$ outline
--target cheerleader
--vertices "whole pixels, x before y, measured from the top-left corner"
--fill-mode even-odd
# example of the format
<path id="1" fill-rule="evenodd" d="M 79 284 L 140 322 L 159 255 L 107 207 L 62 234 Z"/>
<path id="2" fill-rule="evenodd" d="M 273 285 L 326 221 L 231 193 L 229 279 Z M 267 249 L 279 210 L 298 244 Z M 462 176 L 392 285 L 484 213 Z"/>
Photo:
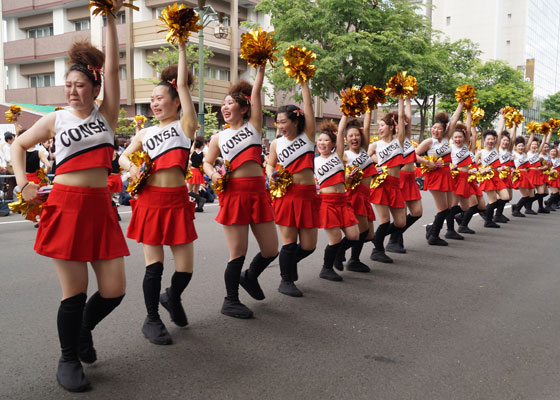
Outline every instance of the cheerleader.
<path id="1" fill-rule="evenodd" d="M 500 203 L 496 209 L 496 213 L 494 217 L 494 222 L 508 223 L 509 219 L 502 214 L 506 203 L 511 201 L 513 193 L 513 184 L 511 175 L 511 171 L 515 166 L 515 164 L 512 153 L 514 142 L 516 138 L 517 125 L 513 125 L 511 137 L 508 131 L 504 130 L 503 116 L 502 121 L 499 128 L 498 135 L 500 168 L 498 168 L 499 172 L 499 180 L 498 187 L 501 192 L 505 189 L 507 192 L 509 200 L 500 202 Z"/>
<path id="2" fill-rule="evenodd" d="M 430 156 L 434 156 L 443 160 L 441 164 L 426 160 L 422 157 L 417 157 L 420 163 L 428 166 L 429 170 L 425 175 L 424 186 L 424 190 L 429 190 L 433 197 L 438 212 L 434 219 L 433 224 L 426 226 L 426 237 L 430 245 L 448 246 L 447 242 L 438 236 L 449 212 L 453 199 L 453 184 L 449 165 L 451 162 L 451 149 L 449 143 L 449 136 L 451 132 L 455 132 L 455 127 L 459 119 L 463 106 L 463 102 L 459 102 L 450 122 L 446 113 L 442 112 L 436 115 L 434 124 L 431 130 L 432 137 L 424 140 L 416 150 L 416 154 L 420 156 L 426 153 Z"/>
<path id="3" fill-rule="evenodd" d="M 416 179 L 415 171 L 417 158 L 415 148 L 411 141 L 412 121 L 411 101 L 409 96 L 405 100 L 405 132 L 406 134 L 403 145 L 403 164 L 400 171 L 400 187 L 405 204 L 409 212 L 406 216 L 406 224 L 402 232 L 398 230 L 392 233 L 386 248 L 387 252 L 402 253 L 406 253 L 403 241 L 403 233 L 419 219 L 421 218 L 423 211 L 420 191 Z"/>
<path id="4" fill-rule="evenodd" d="M 345 181 L 345 168 L 342 160 L 344 155 L 344 130 L 343 125 L 347 124 L 341 120 L 339 132 L 335 135 L 336 125 L 331 121 L 323 121 L 320 127 L 320 133 L 317 142 L 317 148 L 319 155 L 314 161 L 314 171 L 319 187 L 320 211 L 320 227 L 324 229 L 329 241 L 324 253 L 324 264 L 319 276 L 324 279 L 335 281 L 342 281 L 342 277 L 333 270 L 334 261 L 341 246 L 342 237 L 341 230 L 344 232 L 346 241 L 351 248 L 358 241 L 359 235 L 358 223 L 346 194 Z"/>
<path id="5" fill-rule="evenodd" d="M 254 85 L 241 81 L 232 86 L 222 104 L 221 110 L 224 120 L 231 126 L 212 137 L 207 154 L 204 158 L 204 170 L 215 185 L 222 175 L 213 169 L 213 165 L 216 159 L 221 153 L 230 175 L 224 190 L 219 196 L 220 209 L 215 220 L 223 225 L 229 252 L 229 260 L 224 274 L 227 296 L 224 301 L 221 312 L 225 315 L 238 318 L 252 318 L 253 312 L 240 302 L 238 292 L 239 284 L 255 299 L 262 301 L 265 297 L 257 278 L 278 255 L 278 243 L 274 220 L 274 214 L 266 188 L 261 163 L 261 137 L 262 123 L 261 92 L 264 76 L 264 66 L 260 66 L 257 72 Z M 247 251 L 249 227 L 251 229 L 258 243 L 260 251 L 253 259 L 249 268 L 241 273 Z"/>
<path id="6" fill-rule="evenodd" d="M 205 183 L 203 167 L 203 163 L 204 155 L 202 150 L 204 143 L 204 137 L 199 136 L 195 138 L 194 145 L 194 150 L 190 156 L 190 169 L 192 176 L 187 182 L 190 196 L 196 200 L 197 206 L 195 210 L 197 212 L 204 212 L 203 208 L 206 200 L 199 194 L 200 186 Z"/>
<path id="7" fill-rule="evenodd" d="M 482 135 L 484 146 L 481 150 L 476 153 L 475 160 L 480 166 L 480 172 L 483 176 L 483 180 L 480 184 L 480 188 L 486 195 L 488 199 L 488 204 L 486 210 L 486 219 L 483 227 L 492 228 L 501 228 L 494 220 L 494 212 L 497 208 L 506 204 L 511 198 L 505 186 L 499 177 L 499 173 L 503 167 L 501 167 L 499 149 L 499 145 L 496 131 L 492 130 L 486 130 Z"/>
<path id="8" fill-rule="evenodd" d="M 386 174 L 385 180 L 371 190 L 370 201 L 374 204 L 379 220 L 379 225 L 373 239 L 374 248 L 369 259 L 385 263 L 393 263 L 392 259 L 386 255 L 384 245 L 384 238 L 395 231 L 402 232 L 406 224 L 405 204 L 400 188 L 399 172 L 403 161 L 402 153 L 405 135 L 404 106 L 404 100 L 399 97 L 398 108 L 398 113 L 391 112 L 385 115 L 379 122 L 378 130 L 380 139 L 370 145 L 368 152 L 378 167 L 378 173 Z M 390 224 L 390 215 L 394 222 Z"/>
<path id="9" fill-rule="evenodd" d="M 44 116 L 12 144 L 12 160 L 17 181 L 25 201 L 37 204 L 38 185 L 28 181 L 25 172 L 25 150 L 50 138 L 55 137 L 57 173 L 52 190 L 43 207 L 34 248 L 39 254 L 53 258 L 55 267 L 62 289 L 62 300 L 56 317 L 62 354 L 58 365 L 57 380 L 64 389 L 71 391 L 84 391 L 90 384 L 84 374 L 81 362 L 92 363 L 97 359 L 91 334 L 96 325 L 120 304 L 125 292 L 125 274 L 123 256 L 129 254 L 121 229 L 111 205 L 111 197 L 107 185 L 113 153 L 114 135 L 119 113 L 118 43 L 114 18 L 122 4 L 121 0 L 114 2 L 113 14 L 108 15 L 105 54 L 87 42 L 74 43 L 69 52 L 70 67 L 66 75 L 64 94 L 71 109 L 57 111 Z M 86 302 L 88 279 L 87 262 L 92 264 L 96 276 L 98 291 Z M 101 90 L 101 68 L 105 61 L 103 102 L 98 108 L 94 102 Z"/>
<path id="10" fill-rule="evenodd" d="M 551 159 L 549 153 L 550 146 L 548 142 L 545 142 L 542 148 L 540 155 L 540 159 L 542 167 L 541 168 L 541 173 L 543 176 L 543 182 L 545 187 L 544 190 L 544 194 L 542 197 L 545 213 L 552 211 L 557 211 L 548 206 L 548 200 L 544 201 L 544 199 L 549 193 L 548 189 L 550 185 L 549 186 L 548 172 L 552 166 Z"/>
<path id="11" fill-rule="evenodd" d="M 560 167 L 560 158 L 558 158 L 558 147 L 552 147 L 549 153 L 550 157 L 550 161 L 552 165 L 552 175 L 548 176 L 550 190 L 552 194 L 547 202 L 547 206 L 552 210 L 556 211 L 559 207 L 560 199 L 560 173 L 559 175 Z"/>
<path id="12" fill-rule="evenodd" d="M 549 211 L 544 208 L 543 200 L 546 195 L 546 188 L 544 180 L 544 176 L 542 172 L 546 167 L 542 165 L 541 160 L 542 159 L 541 154 L 545 145 L 549 143 L 551 134 L 550 133 L 542 140 L 536 138 L 528 144 L 529 150 L 527 153 L 527 157 L 530 164 L 529 169 L 529 176 L 535 188 L 535 199 L 537 200 L 539 207 L 537 213 L 549 213 Z M 534 215 L 537 214 L 531 208 L 531 204 L 525 204 L 526 214 L 530 214 Z"/>
<path id="13" fill-rule="evenodd" d="M 114 207 L 117 217 L 118 221 L 121 221 L 121 218 L 118 212 L 117 205 L 113 198 L 114 193 L 120 194 L 123 188 L 123 184 L 121 176 L 120 171 L 119 159 L 120 155 L 118 152 L 119 147 L 117 138 L 115 139 L 114 146 L 112 163 L 111 164 L 111 173 L 108 178 L 108 188 L 110 192 L 112 197 L 111 202 Z"/>
<path id="14" fill-rule="evenodd" d="M 197 124 L 196 114 L 189 91 L 193 78 L 187 66 L 184 44 L 179 44 L 179 65 L 166 67 L 161 74 L 161 82 L 153 89 L 150 106 L 160 124 L 139 130 L 121 156 L 120 162 L 123 169 L 128 169 L 132 179 L 138 176 L 138 168 L 129 160 L 129 156 L 136 151 L 146 151 L 153 163 L 151 174 L 135 200 L 131 200 L 132 215 L 126 236 L 142 244 L 146 266 L 143 282 L 143 290 L 147 316 L 142 327 L 142 333 L 152 344 L 167 345 L 172 343 L 171 337 L 160 317 L 158 309 L 159 302 L 169 311 L 172 321 L 181 328 L 189 323 L 182 305 L 180 296 L 190 282 L 193 271 L 193 243 L 197 236 L 194 225 L 194 205 L 190 200 L 184 179 L 187 166 L 189 153 Z M 164 259 L 164 245 L 170 246 L 174 258 L 175 268 L 170 287 L 160 294 Z M 178 113 L 182 109 L 182 116 L 178 120 Z"/>
<path id="15" fill-rule="evenodd" d="M 349 121 L 346 115 L 342 117 L 339 124 L 339 132 L 345 132 L 348 149 L 344 154 L 344 162 L 354 168 L 359 168 L 363 173 L 361 181 L 354 189 L 349 188 L 346 193 L 357 220 L 360 233 L 358 241 L 353 243 L 345 237 L 342 242 L 334 264 L 335 268 L 343 271 L 344 252 L 351 247 L 351 256 L 346 266 L 347 271 L 360 272 L 370 272 L 370 268 L 360 261 L 360 255 L 365 242 L 372 240 L 374 232 L 373 227 L 373 221 L 375 221 L 375 215 L 369 199 L 370 195 L 370 186 L 373 175 L 377 174 L 376 167 L 367 152 L 370 134 L 371 112 L 367 112 L 364 121 L 365 128 L 363 128 L 358 120 L 354 119 Z"/>
<path id="16" fill-rule="evenodd" d="M 292 105 L 282 106 L 277 110 L 276 119 L 278 131 L 282 135 L 271 143 L 267 169 L 269 181 L 275 180 L 275 172 L 277 165 L 281 166 L 291 174 L 293 183 L 288 186 L 285 196 L 273 199 L 276 224 L 279 230 L 283 245 L 280 251 L 279 259 L 281 279 L 278 291 L 283 294 L 294 297 L 301 297 L 302 293 L 294 284 L 298 279 L 297 264 L 302 260 L 314 252 L 317 242 L 317 229 L 319 225 L 319 205 L 314 174 L 315 120 L 310 90 L 307 81 L 301 82 L 304 110 Z"/>
<path id="17" fill-rule="evenodd" d="M 524 206 L 526 209 L 526 214 L 535 214 L 535 212 L 531 210 L 531 204 L 534 200 L 534 186 L 529 175 L 529 169 L 530 163 L 526 153 L 525 137 L 519 135 L 515 140 L 514 151 L 511 153 L 514 159 L 516 171 L 515 170 L 516 177 L 512 178 L 514 188 L 520 191 L 522 197 L 517 204 L 512 206 L 512 216 L 519 217 L 525 217 L 525 214 L 520 213 Z M 534 133 L 531 133 L 529 139 L 529 143 L 532 143 L 534 138 Z"/>

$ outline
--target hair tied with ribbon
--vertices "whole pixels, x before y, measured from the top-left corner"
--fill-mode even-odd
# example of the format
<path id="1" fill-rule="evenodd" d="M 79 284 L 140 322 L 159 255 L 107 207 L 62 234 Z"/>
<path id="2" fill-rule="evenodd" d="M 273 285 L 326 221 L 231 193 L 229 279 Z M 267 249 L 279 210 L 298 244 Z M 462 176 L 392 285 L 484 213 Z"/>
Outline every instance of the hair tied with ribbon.
<path id="1" fill-rule="evenodd" d="M 303 110 L 298 108 L 299 109 L 297 109 L 293 111 L 294 113 L 295 114 L 299 117 L 304 115 L 304 111 Z"/>
<path id="2" fill-rule="evenodd" d="M 247 104 L 251 104 L 251 97 L 252 96 L 244 95 L 243 96 L 247 102 Z"/>
<path id="3" fill-rule="evenodd" d="M 95 81 L 97 81 L 99 80 L 99 76 L 101 76 L 103 75 L 103 71 L 101 66 L 99 66 L 87 65 L 88 70 L 92 71 Z"/>
<path id="4" fill-rule="evenodd" d="M 176 90 L 177 90 L 177 86 L 176 79 L 174 79 L 166 81 Z"/>

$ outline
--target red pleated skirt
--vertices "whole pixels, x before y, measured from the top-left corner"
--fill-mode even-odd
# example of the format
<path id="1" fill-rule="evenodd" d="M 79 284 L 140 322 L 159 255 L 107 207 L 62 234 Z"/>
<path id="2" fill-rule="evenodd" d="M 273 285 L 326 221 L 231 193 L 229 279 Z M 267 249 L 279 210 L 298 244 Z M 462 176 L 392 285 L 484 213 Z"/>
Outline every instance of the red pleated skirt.
<path id="1" fill-rule="evenodd" d="M 40 184 L 40 180 L 38 177 L 37 171 L 32 173 L 26 173 L 26 177 L 28 181 L 36 184 Z"/>
<path id="2" fill-rule="evenodd" d="M 528 171 L 521 170 L 519 179 L 517 181 L 513 182 L 513 185 L 515 189 L 523 188 L 528 189 L 534 189 L 535 186 L 533 184 L 530 178 L 529 173 Z"/>
<path id="3" fill-rule="evenodd" d="M 275 220 L 277 225 L 296 227 L 299 229 L 305 229 L 318 228 L 320 224 L 319 212 L 320 202 L 315 185 L 308 185 L 292 184 L 288 187 L 286 195 L 280 198 L 274 198 L 273 203 L 275 215 Z"/>
<path id="4" fill-rule="evenodd" d="M 494 175 L 491 179 L 487 179 L 481 182 L 479 186 L 481 191 L 485 192 L 488 191 L 494 191 L 499 190 L 501 180 L 499 178 L 499 173 L 498 171 L 494 171 Z"/>
<path id="5" fill-rule="evenodd" d="M 416 181 L 416 173 L 400 170 L 400 187 L 404 201 L 412 201 L 421 200 L 421 194 L 418 185 Z"/>
<path id="6" fill-rule="evenodd" d="M 424 174 L 424 185 L 423 190 L 427 191 L 430 190 L 434 190 L 447 192 L 453 190 L 453 187 L 451 171 L 449 166 L 446 165 L 439 168 L 433 170 Z"/>
<path id="7" fill-rule="evenodd" d="M 34 248 L 39 254 L 56 259 L 79 261 L 92 261 L 110 259 L 129 255 L 128 248 L 114 208 L 111 204 L 111 195 L 108 188 L 96 188 L 69 186 L 55 183 L 42 210 Z"/>
<path id="8" fill-rule="evenodd" d="M 199 168 L 191 168 L 190 170 L 192 174 L 192 176 L 188 181 L 187 179 L 187 183 L 192 184 L 201 184 L 205 183 L 204 177 Z"/>
<path id="9" fill-rule="evenodd" d="M 457 176 L 453 179 L 454 189 L 453 191 L 455 194 L 464 198 L 468 198 L 473 194 L 473 187 L 471 186 L 471 182 L 468 182 L 469 173 L 465 171 L 458 171 Z"/>
<path id="10" fill-rule="evenodd" d="M 529 171 L 528 171 L 531 182 L 534 186 L 540 186 L 544 185 L 544 176 L 540 170 L 534 169 L 529 169 Z"/>
<path id="11" fill-rule="evenodd" d="M 500 182 L 499 183 L 498 190 L 506 189 L 510 189 L 513 188 L 513 184 L 511 175 L 511 171 L 510 170 L 507 177 L 503 179 L 499 179 Z"/>
<path id="12" fill-rule="evenodd" d="M 560 174 L 559 177 L 556 179 L 548 182 L 549 186 L 551 187 L 560 188 Z"/>
<path id="13" fill-rule="evenodd" d="M 232 178 L 227 183 L 226 190 L 219 195 L 219 201 L 220 209 L 216 218 L 217 222 L 224 225 L 248 225 L 254 223 L 262 223 L 274 221 L 274 212 L 271 202 L 271 197 L 265 186 L 265 178 L 261 176 L 256 177 Z"/>
<path id="14" fill-rule="evenodd" d="M 374 221 L 376 220 L 374 212 L 370 202 L 370 190 L 367 185 L 362 183 L 352 190 L 348 190 L 346 194 L 353 210 L 355 215 L 358 215 L 367 217 L 369 221 Z"/>
<path id="15" fill-rule="evenodd" d="M 319 196 L 321 203 L 319 212 L 320 222 L 320 228 L 344 228 L 359 224 L 355 217 L 354 212 L 346 195 L 346 193 L 320 193 Z"/>
<path id="16" fill-rule="evenodd" d="M 108 188 L 111 193 L 119 193 L 122 191 L 123 185 L 122 180 L 120 174 L 112 174 L 108 176 Z"/>
<path id="17" fill-rule="evenodd" d="M 190 243 L 197 239 L 197 235 L 194 224 L 194 214 L 195 204 L 191 201 L 186 186 L 174 187 L 158 187 L 145 185 L 139 193 L 138 198 L 131 200 L 132 214 L 127 233 L 127 237 L 134 239 L 138 242 L 150 245 L 178 245 Z"/>
<path id="18" fill-rule="evenodd" d="M 400 185 L 400 180 L 399 178 L 388 175 L 382 184 L 376 188 L 371 189 L 370 201 L 374 204 L 384 205 L 395 208 L 404 208 L 405 206 L 404 200 L 401 192 Z"/>

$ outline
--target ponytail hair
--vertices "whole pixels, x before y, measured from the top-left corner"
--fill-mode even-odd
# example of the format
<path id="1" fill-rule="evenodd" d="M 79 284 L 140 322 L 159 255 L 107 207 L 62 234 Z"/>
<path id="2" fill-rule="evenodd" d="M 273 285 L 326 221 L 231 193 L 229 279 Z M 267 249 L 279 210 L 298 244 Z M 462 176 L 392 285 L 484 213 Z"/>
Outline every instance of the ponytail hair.
<path id="1" fill-rule="evenodd" d="M 320 134 L 327 134 L 333 143 L 336 143 L 337 136 L 336 131 L 337 133 L 337 126 L 332 119 L 323 119 L 320 124 L 319 126 L 319 130 Z"/>
<path id="2" fill-rule="evenodd" d="M 286 106 L 281 106 L 278 110 L 276 114 L 276 120 L 279 114 L 285 113 L 288 119 L 292 121 L 297 122 L 297 127 L 298 133 L 303 132 L 305 127 L 305 116 L 303 110 L 298 107 L 294 105 L 284 105 Z"/>
<path id="3" fill-rule="evenodd" d="M 104 53 L 91 44 L 89 41 L 81 41 L 73 43 L 68 53 L 70 67 L 68 71 L 77 71 L 83 73 L 92 83 L 94 87 L 102 85 L 102 69 L 105 59 Z"/>
<path id="4" fill-rule="evenodd" d="M 228 94 L 240 107 L 240 108 L 247 107 L 247 112 L 243 116 L 243 120 L 248 120 L 251 116 L 251 96 L 253 87 L 248 81 L 244 80 L 240 80 L 231 87 Z"/>
<path id="5" fill-rule="evenodd" d="M 445 112 L 439 112 L 435 117 L 435 123 L 440 123 L 443 127 L 443 131 L 446 132 L 447 130 L 447 126 L 449 122 L 449 117 L 447 113 Z"/>

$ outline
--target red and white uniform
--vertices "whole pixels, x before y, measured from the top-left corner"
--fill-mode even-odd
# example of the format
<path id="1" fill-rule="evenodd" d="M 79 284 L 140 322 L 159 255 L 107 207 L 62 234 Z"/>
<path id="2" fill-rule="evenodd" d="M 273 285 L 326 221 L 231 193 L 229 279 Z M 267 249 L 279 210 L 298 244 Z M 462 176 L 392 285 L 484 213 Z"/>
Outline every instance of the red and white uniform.
<path id="1" fill-rule="evenodd" d="M 192 185 L 197 184 L 201 184 L 205 183 L 202 167 L 204 155 L 202 151 L 193 151 L 190 158 L 191 162 L 191 169 L 192 177 L 187 182 Z"/>
<path id="2" fill-rule="evenodd" d="M 544 184 L 544 177 L 542 173 L 538 168 L 541 167 L 541 154 L 528 151 L 527 156 L 529 164 L 529 175 L 531 182 L 534 186 L 540 186 Z"/>
<path id="3" fill-rule="evenodd" d="M 384 181 L 378 187 L 371 189 L 370 199 L 371 203 L 397 208 L 404 208 L 405 204 L 401 191 L 399 178 L 388 175 Z M 378 167 L 399 167 L 403 164 L 402 148 L 397 138 L 394 138 L 391 142 L 387 142 L 380 140 L 376 142 L 376 153 L 378 161 L 377 163 Z"/>
<path id="4" fill-rule="evenodd" d="M 242 127 L 237 130 L 229 128 L 219 133 L 219 148 L 223 159 L 230 162 L 233 171 L 246 162 L 253 161 L 261 164 L 261 155 L 262 151 L 261 134 L 254 128 L 250 122 L 246 122 Z"/>
<path id="5" fill-rule="evenodd" d="M 132 216 L 127 233 L 127 237 L 134 239 L 138 242 L 150 245 L 179 245 L 193 242 L 197 237 L 194 222 L 194 203 L 191 201 L 185 184 L 178 187 L 158 187 L 145 185 L 139 193 L 138 198 L 131 200 Z M 192 140 L 186 137 L 180 125 L 181 121 L 177 120 L 163 127 L 157 125 L 146 129 L 142 142 L 143 150 L 147 152 L 153 162 L 152 173 L 175 167 L 179 167 L 184 175 L 187 166 Z"/>
<path id="6" fill-rule="evenodd" d="M 432 139 L 432 145 L 426 154 L 442 158 L 444 165 L 426 173 L 425 172 L 424 186 L 424 190 L 453 191 L 453 184 L 449 165 L 451 162 L 451 150 L 450 145 L 447 139 L 443 138 L 439 141 L 433 138 Z"/>
<path id="7" fill-rule="evenodd" d="M 560 158 L 555 158 L 550 160 L 552 163 L 552 169 L 558 172 L 558 176 L 557 178 L 553 180 L 549 180 L 549 185 L 552 187 L 560 188 Z"/>
<path id="8" fill-rule="evenodd" d="M 467 171 L 463 171 L 459 170 L 457 176 L 453 180 L 454 187 L 453 188 L 454 193 L 464 198 L 469 198 L 473 194 L 475 194 L 474 188 L 468 180 L 469 175 Z M 457 168 L 468 167 L 472 162 L 471 152 L 466 145 L 459 147 L 452 143 L 451 146 L 451 154 L 452 162 Z"/>
<path id="9" fill-rule="evenodd" d="M 400 187 L 404 201 L 412 201 L 421 200 L 421 194 L 416 179 L 416 172 L 405 171 L 401 169 L 400 174 Z M 403 160 L 402 164 L 405 165 L 411 163 L 416 163 L 417 159 L 415 149 L 410 140 L 405 137 L 402 148 L 403 154 L 402 153 Z"/>
<path id="10" fill-rule="evenodd" d="M 483 148 L 482 150 L 481 148 L 480 167 L 481 169 L 488 168 L 492 168 L 494 171 L 494 176 L 490 179 L 486 179 L 480 183 L 480 189 L 483 191 L 490 191 L 499 190 L 500 185 L 499 172 L 497 169 L 500 165 L 500 156 L 498 151 L 494 147 L 490 150 Z"/>
<path id="11" fill-rule="evenodd" d="M 512 171 L 515 167 L 515 162 L 514 162 L 512 153 L 508 150 L 503 149 L 499 148 L 499 155 L 500 165 L 504 167 L 508 167 L 510 170 L 507 177 L 504 179 L 500 179 L 499 189 L 508 188 L 513 188 L 513 183 L 511 177 Z"/>
<path id="12" fill-rule="evenodd" d="M 77 261 L 92 261 L 115 258 L 130 255 L 114 210 L 111 204 L 111 195 L 107 187 L 97 188 L 64 185 L 55 183 L 45 204 L 44 202 L 34 248 L 39 254 L 58 259 Z M 83 120 L 66 110 L 56 111 L 55 132 L 57 175 L 92 168 L 106 168 L 108 175 L 111 170 L 111 163 L 113 154 L 114 134 L 103 116 L 95 106 L 90 115 Z"/>
<path id="13" fill-rule="evenodd" d="M 528 189 L 532 189 L 535 187 L 531 181 L 529 174 L 528 169 L 530 165 L 529 160 L 526 153 L 518 153 L 514 151 L 512 154 L 514 161 L 516 169 L 520 171 L 520 176 L 518 180 L 513 183 L 515 189 L 524 188 Z"/>
<path id="14" fill-rule="evenodd" d="M 291 184 L 288 188 L 285 196 L 273 199 L 273 203 L 275 214 L 275 220 L 277 225 L 290 226 L 307 229 L 308 228 L 316 228 L 320 226 L 319 213 L 320 202 L 317 195 L 316 186 L 312 185 Z M 292 140 L 290 140 L 283 136 L 276 140 L 276 152 L 278 164 L 281 165 L 292 174 L 294 174 L 307 168 L 314 169 L 314 154 L 315 146 L 304 132 L 302 132 Z"/>
<path id="15" fill-rule="evenodd" d="M 336 153 L 332 153 L 327 157 L 320 156 L 315 158 L 314 163 L 314 169 L 315 177 L 319 185 L 320 189 L 334 185 L 338 183 L 344 183 L 345 179 L 345 171 L 344 164 Z"/>
<path id="16" fill-rule="evenodd" d="M 369 221 L 375 221 L 375 215 L 369 199 L 370 191 L 369 187 L 363 183 L 361 183 L 353 189 L 348 190 L 346 194 L 353 210 L 356 215 L 366 216 Z M 348 165 L 357 166 L 363 171 L 363 178 L 369 177 L 377 174 L 377 170 L 373 161 L 366 151 L 362 148 L 360 148 L 360 153 L 355 153 L 350 150 L 346 150 L 345 153 Z"/>

